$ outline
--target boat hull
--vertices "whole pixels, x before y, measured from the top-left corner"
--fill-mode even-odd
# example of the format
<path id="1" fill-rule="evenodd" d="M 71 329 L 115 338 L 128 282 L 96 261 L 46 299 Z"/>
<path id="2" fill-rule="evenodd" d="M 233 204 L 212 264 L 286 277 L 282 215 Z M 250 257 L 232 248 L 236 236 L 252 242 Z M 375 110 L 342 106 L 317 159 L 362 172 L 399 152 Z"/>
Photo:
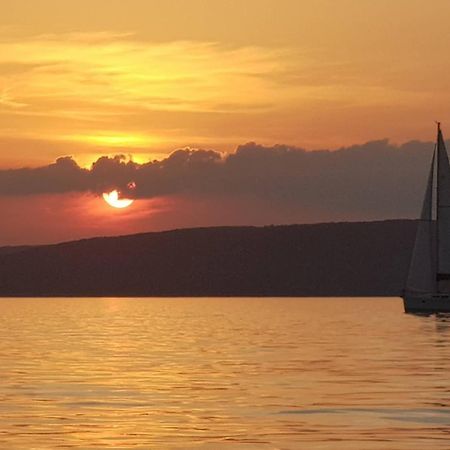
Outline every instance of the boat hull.
<path id="1" fill-rule="evenodd" d="M 404 308 L 406 313 L 450 313 L 450 295 L 444 294 L 405 294 L 403 298 L 404 304 Z"/>

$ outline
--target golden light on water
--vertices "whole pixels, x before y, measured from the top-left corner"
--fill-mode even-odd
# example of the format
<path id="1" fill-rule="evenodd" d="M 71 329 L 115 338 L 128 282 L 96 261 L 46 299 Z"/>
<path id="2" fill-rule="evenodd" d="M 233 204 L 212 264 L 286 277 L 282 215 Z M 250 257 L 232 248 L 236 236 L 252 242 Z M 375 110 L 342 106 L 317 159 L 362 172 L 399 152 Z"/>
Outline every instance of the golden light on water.
<path id="1" fill-rule="evenodd" d="M 258 450 L 280 448 L 289 449 L 378 450 L 385 447 L 394 450 L 448 450 L 448 373 L 450 369 L 449 322 L 443 317 L 404 317 L 400 299 L 289 299 L 139 298 L 5 299 L 0 302 L 0 360 L 2 371 L 0 390 L 3 399 L 1 448 L 10 450 L 70 448 L 80 450 L 88 448 Z"/>

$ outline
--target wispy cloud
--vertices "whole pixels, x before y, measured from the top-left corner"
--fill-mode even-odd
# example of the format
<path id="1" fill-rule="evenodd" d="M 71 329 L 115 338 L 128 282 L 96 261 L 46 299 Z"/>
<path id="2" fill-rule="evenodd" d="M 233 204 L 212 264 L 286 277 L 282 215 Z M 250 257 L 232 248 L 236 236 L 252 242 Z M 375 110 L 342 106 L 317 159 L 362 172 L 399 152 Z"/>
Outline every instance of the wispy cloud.
<path id="1" fill-rule="evenodd" d="M 209 133 L 221 140 L 226 133 L 227 117 L 236 114 L 256 113 L 269 110 L 276 101 L 277 94 L 271 90 L 271 82 L 261 75 L 284 71 L 283 51 L 252 46 L 230 48 L 216 43 L 180 41 L 165 43 L 152 43 L 140 41 L 130 33 L 99 32 L 95 33 L 73 33 L 28 37 L 0 38 L 0 113 L 2 120 L 0 135 L 11 137 L 26 136 L 30 138 L 81 142 L 96 147 L 119 146 L 132 149 L 138 139 L 139 147 L 150 146 L 162 141 L 186 140 L 191 143 L 194 137 L 200 136 L 200 142 L 207 141 Z M 204 133 L 184 118 L 186 114 L 214 115 L 221 118 L 215 129 Z M 169 132 L 167 125 L 167 115 L 173 131 Z"/>
<path id="2" fill-rule="evenodd" d="M 302 131 L 305 144 L 311 145 L 311 134 L 317 142 L 326 139 L 316 119 L 319 115 L 323 122 L 333 125 L 326 136 L 336 137 L 336 127 L 342 127 L 339 119 L 372 108 L 374 116 L 395 103 L 397 108 L 424 101 L 428 94 L 400 88 L 395 80 L 386 83 L 387 69 L 371 70 L 355 63 L 336 61 L 330 56 L 285 47 L 241 46 L 228 46 L 214 42 L 180 41 L 158 43 L 140 40 L 133 33 L 88 32 L 30 36 L 0 36 L 0 135 L 34 137 L 40 139 L 82 141 L 89 145 L 107 147 L 121 136 L 122 147 L 129 149 L 137 138 L 146 147 L 165 141 L 172 143 L 188 142 L 192 145 L 206 145 L 226 141 L 234 144 L 245 139 L 257 139 L 264 142 L 290 141 L 299 142 L 298 129 Z"/>
<path id="3" fill-rule="evenodd" d="M 60 35 L 43 35 L 30 39 L 0 42 L 0 65 L 8 69 L 3 71 L 2 82 L 10 88 L 18 98 L 25 98 L 38 109 L 47 106 L 57 99 L 63 100 L 77 98 L 80 102 L 89 100 L 100 108 L 131 106 L 172 110 L 203 110 L 213 109 L 226 98 L 231 103 L 252 105 L 261 102 L 260 95 L 265 83 L 256 81 L 252 76 L 277 71 L 282 68 L 279 52 L 256 47 L 226 48 L 213 43 L 179 42 L 150 44 L 133 40 L 131 35 L 107 33 L 81 33 Z"/>

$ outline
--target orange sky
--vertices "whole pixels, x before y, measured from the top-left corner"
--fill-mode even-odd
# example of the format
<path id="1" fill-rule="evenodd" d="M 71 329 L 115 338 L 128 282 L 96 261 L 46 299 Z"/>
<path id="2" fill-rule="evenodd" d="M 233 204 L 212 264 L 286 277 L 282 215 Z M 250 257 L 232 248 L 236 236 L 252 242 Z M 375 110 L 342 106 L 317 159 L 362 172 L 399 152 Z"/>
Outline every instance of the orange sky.
<path id="1" fill-rule="evenodd" d="M 0 167 L 47 164 L 62 154 L 71 154 L 85 166 L 101 154 L 128 153 L 141 160 L 160 157 L 178 147 L 191 146 L 233 151 L 237 145 L 249 141 L 270 145 L 276 143 L 294 144 L 308 148 L 333 148 L 385 137 L 400 143 L 414 138 L 429 139 L 432 120 L 450 121 L 450 91 L 448 50 L 450 42 L 450 2 L 443 0 L 314 0 L 127 0 L 2 0 L 0 8 Z"/>
<path id="2" fill-rule="evenodd" d="M 275 202 L 271 189 L 277 189 L 278 173 L 272 174 L 273 187 L 263 187 L 264 172 L 258 173 L 259 159 L 270 168 L 270 155 L 279 154 L 287 171 L 292 153 L 267 148 L 279 143 L 311 150 L 334 149 L 386 138 L 399 145 L 412 140 L 433 141 L 435 118 L 450 126 L 450 59 L 447 52 L 450 47 L 450 2 L 446 0 L 117 0 L 1 0 L 0 5 L 0 166 L 2 187 L 0 203 L 5 219 L 0 227 L 0 244 L 50 242 L 94 235 L 115 234 L 198 225 L 286 223 L 397 217 L 396 198 L 406 198 L 402 216 L 414 217 L 419 196 L 416 191 L 408 197 L 413 177 L 422 175 L 422 164 L 427 157 L 428 144 L 410 152 L 406 181 L 394 185 L 393 204 L 384 212 L 379 207 L 380 195 L 371 197 L 370 185 L 361 197 L 355 183 L 355 206 L 338 208 L 339 199 L 328 209 L 304 199 L 290 205 L 286 200 L 296 193 L 280 191 Z M 123 154 L 137 163 L 164 159 L 177 148 L 204 148 L 232 154 L 240 144 L 252 142 L 265 146 L 262 153 L 249 148 L 240 161 L 257 157 L 233 194 L 221 190 L 220 197 L 202 198 L 214 190 L 214 183 L 203 192 L 194 182 L 197 198 L 182 189 L 176 177 L 161 181 L 161 194 L 149 194 L 124 212 L 110 211 L 95 191 L 54 191 L 28 192 L 38 179 L 31 180 L 26 195 L 8 193 L 8 168 L 48 166 L 61 156 L 70 155 L 82 167 L 88 167 L 101 156 Z M 373 167 L 383 164 L 383 155 L 395 155 L 395 148 L 382 141 L 377 145 L 362 146 L 359 155 L 365 171 L 360 179 L 366 179 Z M 339 184 L 351 187 L 352 164 L 346 162 Z M 382 155 L 376 164 L 370 162 L 373 154 Z M 305 174 L 304 192 L 312 189 Z M 328 180 L 337 176 L 330 165 Z M 197 169 L 193 154 L 192 173 Z M 386 173 L 379 171 L 381 181 Z"/>

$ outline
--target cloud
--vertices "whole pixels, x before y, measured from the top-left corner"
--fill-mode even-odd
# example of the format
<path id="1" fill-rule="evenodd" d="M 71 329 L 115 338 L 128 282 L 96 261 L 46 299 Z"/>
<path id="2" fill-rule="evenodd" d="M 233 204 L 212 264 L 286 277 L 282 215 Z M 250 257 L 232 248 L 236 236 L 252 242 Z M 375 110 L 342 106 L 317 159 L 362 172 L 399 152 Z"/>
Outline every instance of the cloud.
<path id="1" fill-rule="evenodd" d="M 57 159 L 55 163 L 42 167 L 32 169 L 28 168 L 4 170 L 0 171 L 0 193 L 3 195 L 22 195 L 52 193 L 58 193 L 76 191 L 85 191 L 89 190 L 89 172 L 79 167 L 75 161 L 70 157 L 62 157 Z"/>
<path id="2" fill-rule="evenodd" d="M 0 82 L 10 90 L 10 95 L 28 105 L 28 114 L 38 114 L 43 111 L 49 114 L 61 112 L 84 113 L 95 107 L 97 111 L 114 110 L 118 115 L 123 108 L 133 108 L 137 113 L 141 110 L 194 111 L 220 111 L 219 105 L 226 101 L 228 105 L 224 112 L 229 110 L 231 105 L 239 109 L 264 107 L 268 100 L 261 100 L 264 94 L 270 93 L 270 83 L 254 80 L 261 75 L 285 71 L 285 51 L 252 46 L 233 48 L 228 48 L 213 42 L 176 41 L 163 43 L 152 43 L 140 41 L 130 33 L 94 32 L 37 35 L 32 37 L 9 39 L 0 36 Z M 78 105 L 71 104 L 74 98 L 80 101 Z"/>
<path id="3" fill-rule="evenodd" d="M 23 137 L 56 142 L 83 143 L 92 147 L 105 146 L 112 142 L 122 148 L 162 146 L 173 148 L 184 143 L 194 146 L 224 145 L 228 151 L 241 141 L 255 140 L 273 143 L 283 140 L 316 148 L 329 145 L 342 145 L 371 138 L 385 132 L 401 141 L 415 135 L 424 138 L 430 130 L 423 117 L 436 117 L 445 122 L 449 92 L 448 85 L 438 89 L 419 89 L 418 84 L 434 86 L 436 82 L 424 83 L 423 70 L 409 69 L 405 72 L 391 63 L 383 65 L 377 58 L 339 56 L 334 48 L 327 51 L 314 47 L 308 49 L 280 42 L 276 45 L 224 44 L 214 40 L 179 40 L 149 41 L 140 35 L 115 30 L 67 33 L 38 34 L 0 33 L 0 137 Z M 413 85 L 408 89 L 404 83 Z"/>
<path id="4" fill-rule="evenodd" d="M 294 210 L 312 211 L 319 217 L 331 220 L 337 217 L 381 218 L 394 217 L 414 217 L 418 214 L 433 144 L 415 140 L 399 146 L 391 144 L 387 139 L 335 150 L 307 151 L 303 149 L 286 145 L 264 146 L 252 143 L 239 146 L 234 154 L 225 154 L 212 150 L 186 148 L 177 150 L 164 159 L 139 164 L 124 156 L 101 157 L 88 169 L 81 168 L 71 157 L 62 157 L 46 167 L 0 170 L 0 195 L 58 194 L 72 192 L 88 192 L 99 194 L 109 189 L 118 189 L 128 197 L 147 199 L 160 197 L 179 196 L 221 201 L 224 197 L 238 201 L 253 199 L 263 208 L 281 208 L 285 211 Z M 130 191 L 126 185 L 131 181 L 136 182 L 136 188 Z"/>

